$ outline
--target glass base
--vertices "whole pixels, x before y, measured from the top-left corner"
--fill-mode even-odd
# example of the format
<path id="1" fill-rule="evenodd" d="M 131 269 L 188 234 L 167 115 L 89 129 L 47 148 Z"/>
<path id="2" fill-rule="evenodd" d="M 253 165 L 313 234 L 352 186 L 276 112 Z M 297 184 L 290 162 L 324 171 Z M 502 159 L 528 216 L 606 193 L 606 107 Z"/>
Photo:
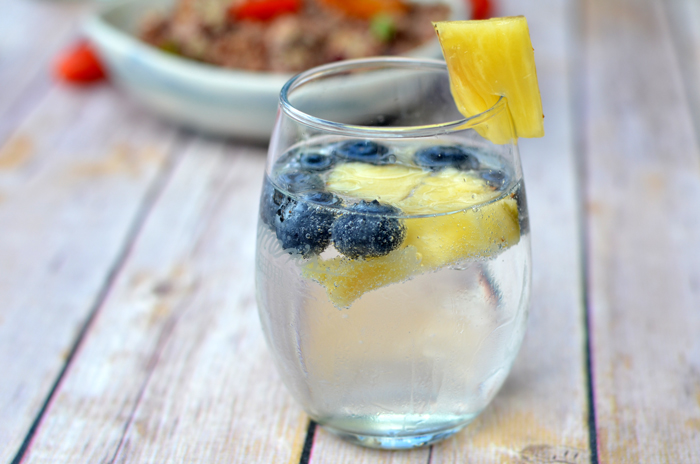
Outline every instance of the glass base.
<path id="1" fill-rule="evenodd" d="M 416 448 L 432 444 L 450 437 L 461 430 L 466 424 L 462 424 L 448 429 L 430 433 L 407 436 L 383 436 L 361 435 L 339 430 L 326 425 L 320 425 L 325 429 L 343 439 L 352 443 L 366 447 L 375 449 L 396 450 Z"/>

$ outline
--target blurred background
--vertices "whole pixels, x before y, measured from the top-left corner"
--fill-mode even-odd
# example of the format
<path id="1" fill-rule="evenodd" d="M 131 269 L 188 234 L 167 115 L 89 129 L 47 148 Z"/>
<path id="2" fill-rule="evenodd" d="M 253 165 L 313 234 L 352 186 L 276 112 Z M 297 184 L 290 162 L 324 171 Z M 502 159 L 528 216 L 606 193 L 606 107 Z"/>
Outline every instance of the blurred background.
<path id="1" fill-rule="evenodd" d="M 98 1 L 0 0 L 0 463 L 192 462 L 391 463 L 700 463 L 700 147 L 700 3 L 696 0 L 457 0 L 407 2 L 400 0 L 166 0 Z M 439 445 L 402 454 L 357 449 L 312 426 L 281 384 L 265 346 L 256 310 L 253 276 L 257 206 L 279 89 L 289 77 L 308 66 L 365 55 L 390 54 L 441 58 L 429 21 L 522 14 L 528 18 L 545 114 L 545 138 L 519 141 L 528 193 L 534 257 L 532 305 L 528 333 L 509 379 L 492 405 L 467 430 Z"/>

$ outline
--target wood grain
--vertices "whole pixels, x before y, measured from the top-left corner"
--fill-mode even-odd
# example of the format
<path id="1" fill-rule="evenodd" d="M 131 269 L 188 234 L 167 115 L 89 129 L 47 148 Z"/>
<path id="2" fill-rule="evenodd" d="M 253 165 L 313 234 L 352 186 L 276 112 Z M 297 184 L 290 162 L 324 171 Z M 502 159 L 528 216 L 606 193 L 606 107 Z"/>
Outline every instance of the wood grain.
<path id="1" fill-rule="evenodd" d="M 263 150 L 234 148 L 224 143 L 197 139 L 182 152 L 183 159 L 148 218 L 125 266 L 57 394 L 26 459 L 26 463 L 60 462 L 83 463 L 112 462 L 144 463 L 157 462 L 298 463 L 309 421 L 281 384 L 265 346 L 255 305 L 253 273 L 257 208 L 265 156 Z"/>
<path id="2" fill-rule="evenodd" d="M 125 242 L 154 181 L 163 167 L 174 138 L 174 131 L 144 115 L 108 87 L 98 87 L 88 91 L 75 92 L 56 88 L 0 148 L 0 342 L 0 462 L 8 462 L 18 450 L 61 370 L 81 329 L 86 322 L 123 250 Z"/>
<path id="3" fill-rule="evenodd" d="M 694 122 L 694 130 L 697 137 L 700 132 L 700 3 L 695 0 L 670 0 L 663 3 L 669 25 L 668 25 L 676 50 L 675 57 L 684 79 L 684 92 L 689 103 Z"/>
<path id="4" fill-rule="evenodd" d="M 79 19 L 94 6 L 87 2 L 53 1 L 1 0 L 0 5 L 1 10 L 0 19 L 0 143 L 1 145 L 27 114 L 41 102 L 56 83 L 53 73 L 53 64 L 59 53 L 78 36 Z"/>
<path id="5" fill-rule="evenodd" d="M 584 70 L 585 96 L 585 152 L 588 169 L 586 186 L 589 216 L 591 305 L 595 404 L 600 463 L 696 463 L 700 461 L 700 266 L 700 154 L 679 67 L 675 51 L 661 0 L 589 0 L 585 2 Z"/>

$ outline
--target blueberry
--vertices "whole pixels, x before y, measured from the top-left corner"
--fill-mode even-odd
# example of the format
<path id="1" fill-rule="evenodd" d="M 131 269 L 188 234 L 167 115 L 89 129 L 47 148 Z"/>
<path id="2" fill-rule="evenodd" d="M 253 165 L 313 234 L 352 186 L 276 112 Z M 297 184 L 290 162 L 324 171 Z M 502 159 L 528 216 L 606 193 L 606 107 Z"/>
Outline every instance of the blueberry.
<path id="1" fill-rule="evenodd" d="M 285 207 L 292 199 L 278 189 L 266 178 L 264 182 L 260 207 L 260 213 L 263 223 L 274 228 L 276 218 L 279 217 L 281 209 Z M 277 182 L 280 187 L 291 193 L 307 193 L 311 192 L 321 194 L 324 187 L 324 182 L 318 175 L 296 171 L 286 171 L 277 176 Z"/>
<path id="2" fill-rule="evenodd" d="M 331 228 L 336 217 L 337 213 L 322 206 L 318 206 L 311 203 L 312 202 L 328 206 L 339 206 L 343 203 L 335 196 L 327 192 L 314 192 L 302 196 L 300 200 L 291 199 L 279 209 L 279 213 L 275 220 L 275 229 L 276 235 L 283 248 L 292 254 L 300 254 L 306 258 L 323 252 L 331 242 Z"/>
<path id="3" fill-rule="evenodd" d="M 500 170 L 488 169 L 479 172 L 480 177 L 485 180 L 488 185 L 496 189 L 500 189 L 504 187 L 506 176 L 504 172 Z"/>
<path id="4" fill-rule="evenodd" d="M 299 158 L 299 162 L 302 169 L 309 171 L 314 171 L 321 172 L 330 169 L 333 165 L 335 160 L 333 156 L 315 152 L 309 152 L 307 153 L 302 153 Z"/>
<path id="5" fill-rule="evenodd" d="M 265 178 L 261 195 L 260 214 L 262 222 L 267 225 L 274 228 L 275 224 L 275 219 L 278 215 L 281 207 L 283 207 L 290 199 L 288 196 L 277 190 L 269 180 L 270 179 Z"/>
<path id="6" fill-rule="evenodd" d="M 319 205 L 329 207 L 338 207 L 342 206 L 342 200 L 338 197 L 332 193 L 323 191 L 324 192 L 318 191 L 320 192 L 314 192 L 308 193 L 304 195 L 304 200 Z"/>
<path id="7" fill-rule="evenodd" d="M 513 195 L 513 197 L 516 201 L 518 213 L 520 230 L 521 234 L 526 234 L 530 229 L 529 218 L 526 195 L 524 185 L 521 183 L 516 191 Z"/>
<path id="8" fill-rule="evenodd" d="M 273 168 L 273 172 L 278 172 L 286 166 L 294 165 L 298 154 L 298 150 L 291 150 L 282 154 L 276 161 Z"/>
<path id="9" fill-rule="evenodd" d="M 299 193 L 318 190 L 323 190 L 325 185 L 321 177 L 316 174 L 293 170 L 283 172 L 277 176 L 277 185 L 281 188 L 286 190 L 291 193 Z"/>
<path id="10" fill-rule="evenodd" d="M 422 149 L 415 153 L 414 158 L 415 163 L 420 166 L 434 171 L 442 169 L 446 167 L 453 167 L 462 170 L 475 170 L 479 168 L 479 162 L 477 156 L 472 152 L 470 153 L 466 147 L 454 146 L 433 146 Z"/>
<path id="11" fill-rule="evenodd" d="M 338 145 L 335 149 L 334 154 L 350 161 L 358 161 L 376 165 L 391 164 L 395 162 L 395 156 L 390 153 L 389 149 L 385 146 L 369 140 L 349 140 Z"/>
<path id="12" fill-rule="evenodd" d="M 384 256 L 399 247 L 405 238 L 406 234 L 406 228 L 399 219 L 390 216 L 399 214 L 400 210 L 389 205 L 382 204 L 375 200 L 370 203 L 363 201 L 350 207 L 348 211 L 337 218 L 332 228 L 332 234 L 334 245 L 339 252 L 352 259 Z"/>

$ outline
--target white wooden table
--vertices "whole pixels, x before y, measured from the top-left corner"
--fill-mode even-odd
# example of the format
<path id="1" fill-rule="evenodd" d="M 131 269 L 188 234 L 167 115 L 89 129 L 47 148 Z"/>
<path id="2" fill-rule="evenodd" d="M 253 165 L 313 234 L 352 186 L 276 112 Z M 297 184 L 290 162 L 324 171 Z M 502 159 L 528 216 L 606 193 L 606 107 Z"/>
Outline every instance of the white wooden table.
<path id="1" fill-rule="evenodd" d="M 533 230 L 534 284 L 529 330 L 512 374 L 492 405 L 469 428 L 443 443 L 409 452 L 380 452 L 347 445 L 312 424 L 287 393 L 273 368 L 258 323 L 252 277 L 257 200 L 263 172 L 265 147 L 197 136 L 162 122 L 107 83 L 79 89 L 55 82 L 50 73 L 51 59 L 77 37 L 79 21 L 94 5 L 30 0 L 0 0 L 0 464 L 37 463 L 570 463 L 700 463 L 700 2 L 693 0 L 501 0 L 501 15 L 526 14 L 530 24 L 546 117 L 546 138 L 521 142 Z"/>

